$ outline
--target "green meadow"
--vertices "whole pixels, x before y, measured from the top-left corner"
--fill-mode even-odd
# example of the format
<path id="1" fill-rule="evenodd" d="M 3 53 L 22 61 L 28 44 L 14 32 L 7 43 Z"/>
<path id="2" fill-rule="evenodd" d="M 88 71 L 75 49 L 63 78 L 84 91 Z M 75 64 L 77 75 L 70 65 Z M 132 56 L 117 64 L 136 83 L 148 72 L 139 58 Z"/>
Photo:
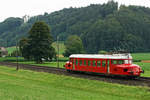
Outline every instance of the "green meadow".
<path id="1" fill-rule="evenodd" d="M 132 53 L 133 60 L 150 60 L 150 53 Z"/>
<path id="2" fill-rule="evenodd" d="M 71 77 L 67 76 L 51 74 L 42 72 L 35 72 L 26 70 L 22 70 L 16 71 L 15 68 L 9 68 L 4 66 L 0 66 L 0 99 L 3 100 L 149 100 L 150 98 L 150 88 L 146 87 L 134 86 L 130 86 L 115 84 L 98 81 Z"/>

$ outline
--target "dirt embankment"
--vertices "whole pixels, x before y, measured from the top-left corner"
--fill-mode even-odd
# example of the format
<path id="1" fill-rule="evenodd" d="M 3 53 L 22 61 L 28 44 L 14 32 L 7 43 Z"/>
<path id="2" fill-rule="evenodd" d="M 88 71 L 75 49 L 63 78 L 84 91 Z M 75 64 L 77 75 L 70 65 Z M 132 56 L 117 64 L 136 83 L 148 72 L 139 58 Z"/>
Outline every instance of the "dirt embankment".
<path id="1" fill-rule="evenodd" d="M 140 62 L 146 63 L 150 63 L 150 60 L 143 60 Z"/>

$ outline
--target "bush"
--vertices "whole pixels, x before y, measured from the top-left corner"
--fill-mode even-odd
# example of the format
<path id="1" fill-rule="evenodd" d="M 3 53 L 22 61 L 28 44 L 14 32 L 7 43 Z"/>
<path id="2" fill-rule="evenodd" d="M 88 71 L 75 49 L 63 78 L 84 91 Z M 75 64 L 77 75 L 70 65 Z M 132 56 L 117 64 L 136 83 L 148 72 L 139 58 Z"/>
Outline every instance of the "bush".
<path id="1" fill-rule="evenodd" d="M 107 54 L 109 52 L 102 50 L 101 50 L 97 53 L 100 54 Z"/>

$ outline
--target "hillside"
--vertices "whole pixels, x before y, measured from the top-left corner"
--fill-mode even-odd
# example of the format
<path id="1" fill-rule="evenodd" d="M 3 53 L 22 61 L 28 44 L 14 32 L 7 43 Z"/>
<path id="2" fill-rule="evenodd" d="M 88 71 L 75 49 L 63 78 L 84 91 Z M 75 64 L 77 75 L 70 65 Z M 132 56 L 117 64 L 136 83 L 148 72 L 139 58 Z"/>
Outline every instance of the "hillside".
<path id="1" fill-rule="evenodd" d="M 107 51 L 123 49 L 132 52 L 145 52 L 150 51 L 150 8 L 143 7 L 139 6 L 127 6 L 121 5 L 118 10 L 118 5 L 116 2 L 110 1 L 108 3 L 104 4 L 93 4 L 89 6 L 85 7 L 77 8 L 67 8 L 51 13 L 50 14 L 46 13 L 43 15 L 35 16 L 31 17 L 28 21 L 24 23 L 24 20 L 21 18 L 12 18 L 12 17 L 5 20 L 4 22 L 0 23 L 0 46 L 12 46 L 16 44 L 17 39 L 19 39 L 22 37 L 27 36 L 27 34 L 33 23 L 37 21 L 44 21 L 50 26 L 51 32 L 55 40 L 57 35 L 59 35 L 59 40 L 64 41 L 70 35 L 76 34 L 76 35 L 80 36 L 82 40 L 87 53 L 96 53 L 100 50 L 105 50 Z"/>

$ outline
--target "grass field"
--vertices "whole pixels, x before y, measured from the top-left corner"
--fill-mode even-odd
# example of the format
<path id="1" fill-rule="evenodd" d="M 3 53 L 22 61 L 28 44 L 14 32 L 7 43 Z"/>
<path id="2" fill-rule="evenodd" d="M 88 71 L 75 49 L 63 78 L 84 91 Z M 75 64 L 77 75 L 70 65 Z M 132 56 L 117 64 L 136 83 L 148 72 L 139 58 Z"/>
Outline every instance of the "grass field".
<path id="1" fill-rule="evenodd" d="M 132 53 L 132 56 L 134 60 L 150 60 L 150 53 Z"/>
<path id="2" fill-rule="evenodd" d="M 37 64 L 33 61 L 29 61 L 25 62 L 18 62 L 21 64 L 28 64 L 32 65 L 45 66 L 54 67 L 65 68 L 63 67 L 65 64 L 65 62 L 59 62 L 59 66 L 58 63 L 56 61 L 48 62 L 46 62 L 42 64 Z"/>
<path id="3" fill-rule="evenodd" d="M 150 98 L 150 88 L 146 87 L 142 87 L 128 86 L 116 84 L 107 83 L 98 81 L 83 79 L 60 75 L 60 76 L 53 74 L 44 73 L 40 72 L 36 72 L 24 70 L 19 70 L 18 72 L 13 68 L 11 68 L 0 66 L 0 99 L 3 100 L 149 100 Z"/>
<path id="4" fill-rule="evenodd" d="M 132 53 L 133 60 L 138 61 L 150 60 L 150 53 Z M 140 75 L 147 77 L 150 77 L 150 63 L 138 62 L 133 62 L 133 63 L 138 65 L 142 67 L 142 69 L 146 72 L 143 74 Z"/>

